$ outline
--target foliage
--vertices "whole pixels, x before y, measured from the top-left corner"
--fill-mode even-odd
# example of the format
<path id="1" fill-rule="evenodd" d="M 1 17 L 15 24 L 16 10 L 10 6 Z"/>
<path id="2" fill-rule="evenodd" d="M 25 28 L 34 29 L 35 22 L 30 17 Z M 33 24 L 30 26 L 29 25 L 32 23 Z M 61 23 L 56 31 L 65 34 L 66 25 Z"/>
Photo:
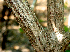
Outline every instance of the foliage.
<path id="1" fill-rule="evenodd" d="M 66 50 L 65 52 L 70 52 L 70 50 Z"/>
<path id="2" fill-rule="evenodd" d="M 66 17 L 64 17 L 64 23 L 66 21 Z"/>
<path id="3" fill-rule="evenodd" d="M 68 6 L 67 1 L 64 5 L 64 8 L 67 9 L 67 4 Z"/>
<path id="4" fill-rule="evenodd" d="M 21 33 L 25 33 L 24 32 L 20 27 L 19 30 Z"/>
<path id="5" fill-rule="evenodd" d="M 64 26 L 65 33 L 66 32 L 68 31 L 68 27 L 66 26 Z"/>
<path id="6" fill-rule="evenodd" d="M 43 22 L 43 20 L 39 20 L 39 22 Z"/>
<path id="7" fill-rule="evenodd" d="M 68 46 L 70 47 L 70 43 Z"/>

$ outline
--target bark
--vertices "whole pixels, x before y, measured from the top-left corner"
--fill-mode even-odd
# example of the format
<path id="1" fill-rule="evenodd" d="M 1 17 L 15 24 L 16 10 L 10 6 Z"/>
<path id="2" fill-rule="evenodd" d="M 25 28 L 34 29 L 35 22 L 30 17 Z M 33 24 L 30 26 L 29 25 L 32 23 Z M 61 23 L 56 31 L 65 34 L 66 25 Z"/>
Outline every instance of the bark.
<path id="1" fill-rule="evenodd" d="M 29 6 L 28 2 L 26 1 L 27 2 L 23 2 L 20 0 L 5 0 L 6 4 L 8 4 L 8 8 L 9 6 L 12 10 L 14 14 L 14 16 L 15 16 L 17 21 L 21 27 L 25 32 L 29 39 L 29 40 L 34 48 L 35 51 L 38 52 L 64 52 L 64 51 L 66 47 L 69 43 L 70 41 L 70 37 L 69 33 L 65 33 L 63 29 L 63 13 L 64 9 L 63 11 L 63 7 L 64 3 L 63 5 L 63 0 L 47 0 L 48 6 L 47 4 L 48 8 L 48 18 L 47 16 L 48 20 L 48 31 L 45 31 L 43 27 L 42 27 L 38 21 L 37 17 L 36 17 L 35 13 L 32 13 L 34 12 L 30 10 L 32 10 Z"/>
<path id="2" fill-rule="evenodd" d="M 52 31 L 64 31 L 63 26 L 64 26 L 63 21 L 64 23 L 64 1 L 62 0 L 47 0 L 48 5 L 47 3 L 48 8 L 47 6 L 48 16 L 47 15 L 48 20 L 48 28 Z M 49 28 L 49 26 L 50 26 L 50 27 Z"/>

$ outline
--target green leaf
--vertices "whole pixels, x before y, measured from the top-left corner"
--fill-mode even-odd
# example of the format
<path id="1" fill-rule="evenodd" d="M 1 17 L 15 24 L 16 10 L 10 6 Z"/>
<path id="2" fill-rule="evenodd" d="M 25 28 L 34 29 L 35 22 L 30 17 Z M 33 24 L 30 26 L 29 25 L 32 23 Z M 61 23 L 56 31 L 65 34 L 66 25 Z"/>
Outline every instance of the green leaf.
<path id="1" fill-rule="evenodd" d="M 69 31 L 70 33 L 70 28 Z"/>
<path id="2" fill-rule="evenodd" d="M 68 31 L 68 27 L 66 26 L 64 26 L 65 33 L 66 32 Z"/>
<path id="3" fill-rule="evenodd" d="M 70 47 L 70 43 L 68 46 Z"/>
<path id="4" fill-rule="evenodd" d="M 66 21 L 66 17 L 64 17 L 64 21 Z"/>
<path id="5" fill-rule="evenodd" d="M 39 22 L 43 22 L 43 20 L 39 20 Z"/>
<path id="6" fill-rule="evenodd" d="M 64 8 L 67 9 L 67 4 L 68 6 L 67 1 L 64 5 Z"/>
<path id="7" fill-rule="evenodd" d="M 70 52 L 70 50 L 66 50 L 65 52 Z"/>
<path id="8" fill-rule="evenodd" d="M 70 32 L 70 26 L 68 29 L 68 32 Z"/>
<path id="9" fill-rule="evenodd" d="M 64 8 L 67 9 L 67 7 L 68 6 L 64 5 Z"/>
<path id="10" fill-rule="evenodd" d="M 20 27 L 19 30 L 21 33 L 25 33 L 24 32 Z"/>

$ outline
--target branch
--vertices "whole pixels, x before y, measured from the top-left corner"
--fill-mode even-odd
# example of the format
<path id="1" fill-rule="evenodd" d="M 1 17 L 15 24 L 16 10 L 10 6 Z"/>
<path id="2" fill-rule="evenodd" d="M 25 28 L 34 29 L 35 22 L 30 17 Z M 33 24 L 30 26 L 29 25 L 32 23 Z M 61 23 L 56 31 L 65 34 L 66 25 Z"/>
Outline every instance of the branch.
<path id="1" fill-rule="evenodd" d="M 21 27 L 26 33 L 27 37 L 28 35 L 29 40 L 34 48 L 38 51 L 43 51 L 45 46 L 46 40 L 46 34 L 44 33 L 44 29 L 43 28 L 38 21 L 37 16 L 36 18 L 35 12 L 34 14 L 32 10 L 31 12 L 31 8 L 29 6 L 27 1 L 23 3 L 22 1 L 18 0 L 12 0 L 8 1 L 10 0 L 5 0 L 6 4 L 8 4 L 9 7 L 13 9 L 12 10 L 15 16 L 17 21 Z M 42 48 L 42 46 L 43 46 L 43 47 Z"/>
<path id="2" fill-rule="evenodd" d="M 57 0 L 59 1 L 55 0 L 51 0 L 53 1 L 47 0 L 48 4 L 47 3 L 48 8 L 47 9 L 48 13 L 47 11 L 48 24 L 48 29 L 50 29 L 50 31 L 64 31 L 63 27 L 64 25 L 64 4 L 63 0 Z M 49 26 L 50 26 L 50 27 L 49 28 Z M 53 27 L 53 28 L 52 29 L 52 27 Z"/>
<path id="3" fill-rule="evenodd" d="M 32 10 L 34 10 L 37 0 L 33 0 L 33 2 L 31 6 Z"/>
<path id="4" fill-rule="evenodd" d="M 23 2 L 20 0 L 5 0 L 6 4 L 8 4 L 9 7 L 12 8 L 12 9 L 17 21 L 21 27 L 26 33 L 26 34 L 28 37 L 32 45 L 37 52 L 63 52 L 65 48 L 63 47 L 67 44 L 68 44 L 70 39 L 67 37 L 70 36 L 68 33 L 68 36 L 64 36 L 67 34 L 63 33 L 65 34 L 59 32 L 59 26 L 60 28 L 63 24 L 61 23 L 63 22 L 58 20 L 63 20 L 61 18 L 63 18 L 63 14 L 62 14 L 63 12 L 63 11 L 60 12 L 62 12 L 61 15 L 59 15 L 60 14 L 58 13 L 60 10 L 57 12 L 58 15 L 57 17 L 56 15 L 55 13 L 57 10 L 55 12 L 54 7 L 55 6 L 53 6 L 56 0 L 54 1 L 55 0 L 50 1 L 52 0 L 48 0 L 48 29 L 47 34 L 45 31 L 38 21 L 37 17 L 36 17 L 35 13 L 32 12 L 31 10 L 32 10 L 29 6 L 28 2 L 26 1 L 27 2 Z M 60 5 L 61 6 L 63 6 L 62 4 L 62 0 L 60 0 L 58 2 L 60 1 L 61 4 Z M 59 5 L 58 3 L 56 1 L 56 5 Z M 55 30 L 54 32 L 53 30 L 54 27 L 57 27 L 54 29 Z M 59 24 L 60 24 L 62 25 L 57 26 L 59 22 Z M 64 8 L 61 7 L 61 9 L 62 10 Z M 59 16 L 61 17 L 59 19 L 58 17 Z M 53 20 L 56 19 L 57 21 Z M 57 8 L 56 6 L 55 10 Z M 57 28 L 57 32 L 56 29 L 56 28 Z M 59 10 L 59 7 L 58 8 Z"/>

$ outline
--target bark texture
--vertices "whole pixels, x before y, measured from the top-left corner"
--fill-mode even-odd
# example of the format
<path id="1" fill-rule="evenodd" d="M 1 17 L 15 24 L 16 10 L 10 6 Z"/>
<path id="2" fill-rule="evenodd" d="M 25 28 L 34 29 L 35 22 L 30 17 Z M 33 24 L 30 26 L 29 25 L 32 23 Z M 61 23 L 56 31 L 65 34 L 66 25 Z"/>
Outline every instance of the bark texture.
<path id="1" fill-rule="evenodd" d="M 8 4 L 8 8 L 9 7 L 12 9 L 13 13 L 16 18 L 17 21 L 21 27 L 25 32 L 29 39 L 29 40 L 34 48 L 35 51 L 38 52 L 64 52 L 64 51 L 66 47 L 65 45 L 68 45 L 70 41 L 70 33 L 65 33 L 63 29 L 63 16 L 64 8 L 63 10 L 64 6 L 63 8 L 64 3 L 63 5 L 63 0 L 47 0 L 48 5 L 47 3 L 48 9 L 47 7 L 48 11 L 48 18 L 47 16 L 48 20 L 48 31 L 45 31 L 43 27 L 42 27 L 38 21 L 37 16 L 36 18 L 35 12 L 34 14 L 31 8 L 30 9 L 28 2 L 26 1 L 27 2 L 23 2 L 20 0 L 5 0 L 6 4 Z"/>

